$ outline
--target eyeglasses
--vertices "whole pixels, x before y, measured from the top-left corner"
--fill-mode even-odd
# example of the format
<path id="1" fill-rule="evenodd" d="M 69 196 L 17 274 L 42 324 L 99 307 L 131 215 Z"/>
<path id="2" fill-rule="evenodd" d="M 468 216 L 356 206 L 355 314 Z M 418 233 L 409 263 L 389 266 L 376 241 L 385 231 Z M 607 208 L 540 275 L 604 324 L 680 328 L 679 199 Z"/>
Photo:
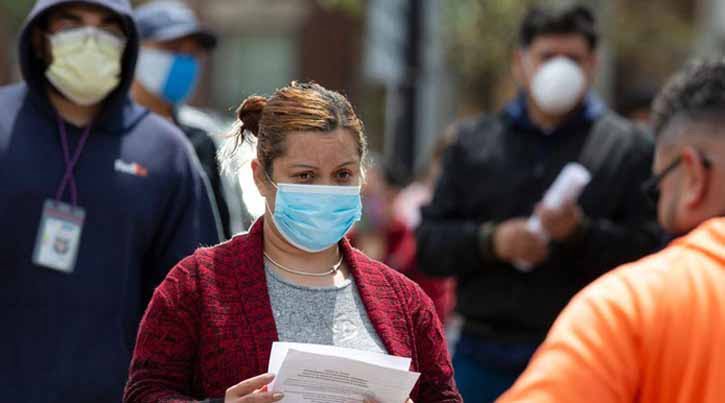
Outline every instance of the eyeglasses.
<path id="1" fill-rule="evenodd" d="M 660 197 L 660 190 L 659 188 L 660 184 L 665 177 L 681 164 L 683 160 L 682 156 L 679 156 L 666 167 L 661 172 L 644 182 L 642 186 L 642 190 L 650 202 L 655 206 L 656 206 Z M 703 165 L 708 170 L 712 165 L 711 161 L 704 155 L 700 152 L 698 152 L 702 161 Z"/>

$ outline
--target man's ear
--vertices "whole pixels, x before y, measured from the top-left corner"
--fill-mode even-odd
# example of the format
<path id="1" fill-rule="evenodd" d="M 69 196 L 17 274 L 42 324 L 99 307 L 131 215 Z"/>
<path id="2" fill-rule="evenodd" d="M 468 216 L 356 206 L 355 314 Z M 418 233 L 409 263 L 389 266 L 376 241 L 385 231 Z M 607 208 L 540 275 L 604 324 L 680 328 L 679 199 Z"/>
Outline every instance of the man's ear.
<path id="1" fill-rule="evenodd" d="M 597 70 L 598 72 L 600 58 L 599 57 L 599 52 L 595 49 L 591 51 L 590 56 L 585 59 L 582 66 L 587 76 L 589 86 L 593 86 L 595 81 L 597 78 Z"/>
<path id="2" fill-rule="evenodd" d="M 525 69 L 524 65 L 525 61 L 525 51 L 521 48 L 517 48 L 514 52 L 512 56 L 512 72 L 515 82 L 521 86 L 525 85 L 526 79 Z"/>
<path id="3" fill-rule="evenodd" d="M 30 40 L 34 55 L 38 60 L 42 60 L 48 66 L 52 61 L 52 55 L 50 51 L 50 46 L 48 38 L 46 36 L 44 31 L 37 27 L 32 28 Z"/>
<path id="4" fill-rule="evenodd" d="M 265 169 L 262 165 L 257 159 L 251 160 L 251 166 L 253 174 L 253 178 L 256 186 L 259 192 L 263 197 L 267 198 L 268 196 L 269 189 L 271 186 L 268 179 L 265 173 Z"/>
<path id="5" fill-rule="evenodd" d="M 709 191 L 708 186 L 708 170 L 705 166 L 703 159 L 699 152 L 692 147 L 683 147 L 682 154 L 682 158 L 683 170 L 685 175 L 682 199 L 686 207 L 691 209 L 700 206 L 706 199 Z"/>

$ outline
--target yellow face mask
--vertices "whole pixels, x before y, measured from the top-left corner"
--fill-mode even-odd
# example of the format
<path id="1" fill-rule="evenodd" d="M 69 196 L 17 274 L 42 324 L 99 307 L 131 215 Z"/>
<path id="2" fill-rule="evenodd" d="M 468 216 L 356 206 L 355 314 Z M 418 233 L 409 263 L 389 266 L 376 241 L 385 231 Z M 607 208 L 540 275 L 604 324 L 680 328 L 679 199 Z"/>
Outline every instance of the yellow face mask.
<path id="1" fill-rule="evenodd" d="M 45 75 L 58 91 L 76 104 L 84 106 L 94 105 L 104 99 L 119 83 L 121 79 L 121 59 L 126 44 L 125 40 L 103 30 L 93 27 L 83 27 L 59 32 L 49 37 L 53 61 L 46 71 Z"/>

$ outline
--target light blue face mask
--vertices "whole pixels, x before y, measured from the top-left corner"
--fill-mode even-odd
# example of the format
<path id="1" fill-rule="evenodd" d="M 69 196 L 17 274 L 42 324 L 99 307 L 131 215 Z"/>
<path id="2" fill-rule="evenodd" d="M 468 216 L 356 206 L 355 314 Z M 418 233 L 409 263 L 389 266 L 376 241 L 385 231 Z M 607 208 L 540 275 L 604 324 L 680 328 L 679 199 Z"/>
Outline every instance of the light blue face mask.
<path id="1" fill-rule="evenodd" d="M 149 91 L 160 97 L 170 104 L 178 105 L 184 102 L 191 94 L 196 84 L 200 69 L 199 64 L 195 57 L 189 55 L 172 53 L 152 48 L 141 48 L 136 71 L 136 79 Z"/>
<path id="2" fill-rule="evenodd" d="M 354 223 L 360 219 L 362 214 L 362 205 L 360 195 L 360 186 L 343 186 L 309 185 L 272 183 L 277 188 L 274 214 L 272 214 L 273 221 L 277 229 L 288 242 L 299 249 L 312 253 L 322 251 L 336 244 L 350 230 Z"/>

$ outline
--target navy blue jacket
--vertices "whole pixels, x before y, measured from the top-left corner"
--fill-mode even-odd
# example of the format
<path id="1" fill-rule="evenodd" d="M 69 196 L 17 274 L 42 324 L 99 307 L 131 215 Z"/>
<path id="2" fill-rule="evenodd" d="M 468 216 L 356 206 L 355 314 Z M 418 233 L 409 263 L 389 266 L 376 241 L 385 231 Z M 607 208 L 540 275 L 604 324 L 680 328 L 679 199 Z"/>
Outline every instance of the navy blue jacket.
<path id="1" fill-rule="evenodd" d="M 32 256 L 44 201 L 54 197 L 65 168 L 57 124 L 57 114 L 47 98 L 48 83 L 43 76 L 45 65 L 31 48 L 30 31 L 50 8 L 72 1 L 56 0 L 39 0 L 29 17 L 20 39 L 20 59 L 24 82 L 0 89 L 0 330 L 0 400 L 10 402 L 112 402 L 121 400 L 138 323 L 153 290 L 175 263 L 202 245 L 212 245 L 219 241 L 218 221 L 208 195 L 206 180 L 186 137 L 173 125 L 131 102 L 128 96 L 138 50 L 138 39 L 127 0 L 84 0 L 110 9 L 122 17 L 129 35 L 129 42 L 124 53 L 122 82 L 105 100 L 75 170 L 79 205 L 87 211 L 77 262 L 73 273 L 64 273 L 33 265 Z M 66 122 L 71 149 L 75 151 L 82 129 Z M 70 201 L 67 191 L 63 201 Z"/>

